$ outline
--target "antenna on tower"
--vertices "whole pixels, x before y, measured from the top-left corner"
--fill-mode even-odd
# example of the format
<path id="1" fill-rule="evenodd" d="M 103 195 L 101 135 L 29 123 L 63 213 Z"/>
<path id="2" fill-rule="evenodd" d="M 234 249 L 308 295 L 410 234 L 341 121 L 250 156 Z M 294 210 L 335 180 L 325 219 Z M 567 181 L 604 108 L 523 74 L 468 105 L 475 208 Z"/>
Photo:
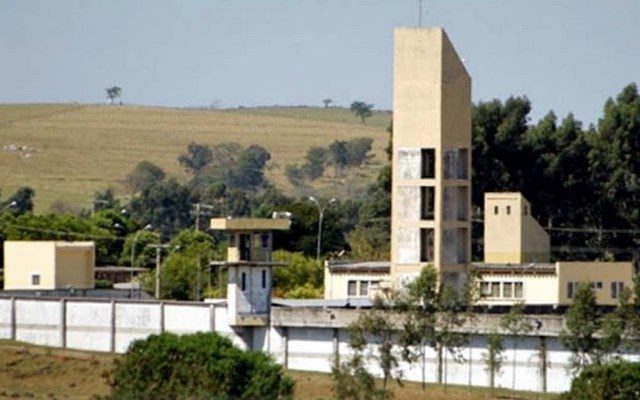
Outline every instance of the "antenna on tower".
<path id="1" fill-rule="evenodd" d="M 422 13 L 423 4 L 423 0 L 418 0 L 418 27 L 422 27 L 422 19 L 423 11 Z"/>

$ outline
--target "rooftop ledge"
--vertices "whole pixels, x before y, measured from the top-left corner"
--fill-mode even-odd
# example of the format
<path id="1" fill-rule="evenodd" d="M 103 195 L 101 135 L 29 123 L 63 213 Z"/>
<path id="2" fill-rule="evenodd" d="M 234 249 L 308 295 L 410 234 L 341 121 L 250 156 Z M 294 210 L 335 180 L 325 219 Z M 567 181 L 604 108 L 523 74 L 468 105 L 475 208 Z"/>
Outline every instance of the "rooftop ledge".
<path id="1" fill-rule="evenodd" d="M 290 230 L 291 221 L 286 218 L 230 218 L 212 218 L 210 224 L 210 229 L 214 230 L 233 231 L 261 231 L 284 230 Z"/>

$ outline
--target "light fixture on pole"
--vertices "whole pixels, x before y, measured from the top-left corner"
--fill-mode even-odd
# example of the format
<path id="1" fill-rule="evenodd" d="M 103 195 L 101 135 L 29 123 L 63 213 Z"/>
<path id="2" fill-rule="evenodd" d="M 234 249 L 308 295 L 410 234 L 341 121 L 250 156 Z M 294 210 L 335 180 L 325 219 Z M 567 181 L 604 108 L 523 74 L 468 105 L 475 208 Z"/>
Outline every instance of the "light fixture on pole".
<path id="1" fill-rule="evenodd" d="M 130 278 L 130 296 L 132 300 L 133 298 L 134 289 L 133 284 L 134 269 L 135 259 L 135 245 L 140 233 L 143 231 L 149 231 L 153 228 L 151 224 L 147 224 L 146 226 L 136 232 L 131 247 L 131 255 Z"/>
<path id="2" fill-rule="evenodd" d="M 323 220 L 325 210 L 328 206 L 336 201 L 335 197 L 329 200 L 329 201 L 323 204 L 313 196 L 309 196 L 309 200 L 315 204 L 318 210 L 319 215 L 318 226 L 317 249 L 316 259 L 319 265 L 321 252 L 322 228 Z"/>
<path id="3" fill-rule="evenodd" d="M 0 211 L 3 211 L 9 208 L 12 208 L 17 206 L 18 204 L 16 200 L 13 200 L 8 204 L 1 208 L 0 207 Z"/>

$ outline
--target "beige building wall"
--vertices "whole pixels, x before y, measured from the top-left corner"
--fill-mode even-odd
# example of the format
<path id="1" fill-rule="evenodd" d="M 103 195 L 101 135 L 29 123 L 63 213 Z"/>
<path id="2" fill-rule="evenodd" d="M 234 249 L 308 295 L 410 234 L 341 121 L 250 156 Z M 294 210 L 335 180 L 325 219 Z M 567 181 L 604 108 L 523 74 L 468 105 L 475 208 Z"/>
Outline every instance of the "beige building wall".
<path id="1" fill-rule="evenodd" d="M 619 292 L 621 288 L 633 288 L 634 268 L 632 262 L 558 262 L 559 280 L 559 304 L 570 304 L 571 300 L 569 297 L 569 284 L 573 285 L 575 290 L 576 285 L 582 282 L 592 282 L 595 287 L 595 291 L 598 304 L 605 305 L 617 305 Z M 612 285 L 616 285 L 616 289 L 612 291 Z"/>
<path id="2" fill-rule="evenodd" d="M 481 305 L 511 305 L 518 302 L 522 302 L 528 305 L 546 305 L 559 304 L 559 280 L 556 274 L 525 275 L 523 274 L 492 274 L 490 275 L 484 275 L 477 281 L 481 286 L 483 282 L 497 285 L 498 289 L 498 296 L 484 294 L 477 303 Z M 522 297 L 516 296 L 513 289 L 512 296 L 504 296 L 505 287 L 505 283 L 511 283 L 514 290 L 516 283 L 522 283 Z"/>
<path id="3" fill-rule="evenodd" d="M 555 305 L 568 306 L 573 301 L 569 291 L 575 291 L 581 282 L 589 282 L 593 284 L 598 304 L 616 306 L 622 288 L 633 288 L 634 268 L 632 262 L 557 262 L 552 273 L 542 273 L 534 274 L 529 271 L 525 272 L 526 266 L 514 266 L 514 269 L 505 273 L 481 273 L 476 280 L 483 295 L 477 303 L 483 305 L 509 305 L 521 302 L 527 305 Z M 522 284 L 522 296 L 515 295 L 515 283 Z M 504 296 L 505 283 L 511 285 L 510 296 Z"/>
<path id="4" fill-rule="evenodd" d="M 65 288 L 69 286 L 76 288 L 94 288 L 94 273 L 95 259 L 93 242 L 66 242 L 44 241 L 4 241 L 4 262 L 5 290 L 32 289 L 48 289 Z"/>
<path id="5" fill-rule="evenodd" d="M 61 242 L 56 243 L 55 278 L 57 288 L 73 287 L 74 288 L 93 288 L 95 285 L 95 274 L 94 270 L 95 262 L 95 249 L 92 241 L 83 245 L 73 244 L 68 244 Z"/>
<path id="6" fill-rule="evenodd" d="M 440 271 L 443 279 L 460 282 L 470 258 L 471 156 L 471 80 L 444 31 L 440 28 L 397 28 L 394 34 L 394 119 L 393 156 L 391 272 L 393 281 L 401 282 L 417 275 L 424 266 L 430 264 Z M 433 192 L 432 213 L 424 215 L 425 196 L 424 187 Z M 432 152 L 433 166 L 432 173 L 425 175 L 425 152 Z M 430 243 L 429 234 L 433 236 L 430 252 L 424 252 L 425 242 Z"/>
<path id="7" fill-rule="evenodd" d="M 484 216 L 484 258 L 486 263 L 511 263 L 516 264 L 538 262 L 544 263 L 550 260 L 550 243 L 549 236 L 531 215 L 531 204 L 519 193 L 485 193 Z"/>
<path id="8" fill-rule="evenodd" d="M 324 285 L 324 299 L 331 299 L 360 298 L 373 298 L 381 284 L 389 279 L 389 275 L 384 273 L 347 273 L 343 272 L 337 273 L 331 273 L 328 268 L 325 268 Z M 355 287 L 356 293 L 353 295 L 349 295 L 348 290 L 349 281 L 355 282 Z M 360 293 L 363 287 L 362 282 L 367 282 L 366 287 L 366 294 Z"/>

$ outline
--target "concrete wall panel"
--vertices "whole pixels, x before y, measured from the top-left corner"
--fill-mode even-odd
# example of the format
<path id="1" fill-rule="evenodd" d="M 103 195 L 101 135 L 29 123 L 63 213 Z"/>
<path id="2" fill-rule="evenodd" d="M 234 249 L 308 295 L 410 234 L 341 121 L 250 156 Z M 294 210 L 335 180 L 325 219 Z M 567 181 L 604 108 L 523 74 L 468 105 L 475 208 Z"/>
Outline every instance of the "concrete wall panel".
<path id="1" fill-rule="evenodd" d="M 199 332 L 206 332 L 210 331 L 210 314 L 209 307 L 197 305 L 176 305 L 164 304 L 164 320 L 165 331 L 179 334 L 183 334 Z"/>
<path id="2" fill-rule="evenodd" d="M 66 343 L 68 348 L 96 351 L 110 351 L 111 337 L 111 303 L 74 302 L 67 301 L 66 308 Z"/>
<path id="3" fill-rule="evenodd" d="M 143 339 L 152 334 L 156 334 L 160 333 L 160 304 L 130 304 L 116 303 L 116 335 L 115 346 L 116 352 L 120 353 L 125 352 L 133 341 L 139 339 Z"/>
<path id="4" fill-rule="evenodd" d="M 288 341 L 289 349 L 289 369 L 326 372 L 331 372 L 333 345 L 333 329 L 301 328 L 289 328 L 289 337 Z"/>
<path id="5" fill-rule="evenodd" d="M 0 339 L 10 339 L 11 335 L 11 299 L 0 299 Z"/>
<path id="6" fill-rule="evenodd" d="M 62 339 L 60 333 L 60 326 L 61 306 L 59 300 L 51 301 L 16 300 L 16 340 L 42 345 L 58 347 L 62 345 Z"/>

